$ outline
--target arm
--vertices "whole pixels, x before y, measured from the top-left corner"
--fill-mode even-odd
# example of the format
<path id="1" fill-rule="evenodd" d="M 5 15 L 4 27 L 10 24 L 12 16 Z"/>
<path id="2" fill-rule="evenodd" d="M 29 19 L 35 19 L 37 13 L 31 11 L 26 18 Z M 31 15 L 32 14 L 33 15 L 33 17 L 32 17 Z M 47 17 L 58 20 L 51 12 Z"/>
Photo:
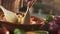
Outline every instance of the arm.
<path id="1" fill-rule="evenodd" d="M 36 3 L 37 0 L 32 0 L 32 4 Z"/>
<path id="2" fill-rule="evenodd" d="M 28 2 L 27 5 L 28 7 L 29 5 L 29 9 L 32 5 L 33 7 L 33 4 L 38 0 L 32 0 Z"/>

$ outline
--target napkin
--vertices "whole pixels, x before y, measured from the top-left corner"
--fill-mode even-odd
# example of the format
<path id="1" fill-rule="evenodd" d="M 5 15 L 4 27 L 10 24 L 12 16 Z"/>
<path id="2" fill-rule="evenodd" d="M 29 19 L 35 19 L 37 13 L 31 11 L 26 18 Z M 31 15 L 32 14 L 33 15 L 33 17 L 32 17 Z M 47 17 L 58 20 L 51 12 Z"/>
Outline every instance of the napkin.
<path id="1" fill-rule="evenodd" d="M 0 6 L 0 7 L 4 13 L 5 17 L 8 22 L 17 22 L 18 19 L 16 15 L 15 16 L 15 12 L 14 14 L 13 12 L 6 9 L 2 6 Z"/>

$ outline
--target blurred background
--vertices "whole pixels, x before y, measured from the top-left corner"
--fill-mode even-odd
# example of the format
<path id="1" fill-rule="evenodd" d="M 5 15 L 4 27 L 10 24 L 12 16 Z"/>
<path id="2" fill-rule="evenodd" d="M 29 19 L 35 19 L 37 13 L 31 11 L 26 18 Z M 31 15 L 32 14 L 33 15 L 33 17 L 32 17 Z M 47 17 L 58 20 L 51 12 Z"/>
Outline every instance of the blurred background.
<path id="1" fill-rule="evenodd" d="M 60 34 L 60 17 L 58 17 L 58 16 L 60 16 L 60 0 L 37 0 L 36 3 L 34 3 L 34 5 L 29 10 L 30 11 L 30 14 L 31 16 L 35 16 L 40 18 L 46 19 L 46 21 L 44 20 L 44 22 L 42 22 L 42 23 L 44 26 L 42 26 L 42 29 L 46 29 L 46 30 L 49 30 L 49 33 L 51 33 L 51 34 L 53 33 L 56 34 L 59 31 L 59 34 Z M 22 12 L 22 13 L 25 13 L 27 9 L 27 3 L 25 2 L 25 0 L 0 0 L 0 5 L 2 5 L 4 8 L 12 12 L 14 12 L 14 13 L 21 13 Z M 57 17 L 52 18 L 52 16 L 47 16 L 47 15 L 54 15 L 54 16 L 57 16 Z M 3 11 L 0 9 L 0 15 L 3 14 Z M 40 23 L 38 27 L 36 26 L 38 30 L 40 28 Z M 9 29 L 13 29 L 14 27 L 17 27 L 17 26 L 14 26 L 14 27 L 12 26 L 13 28 L 9 28 Z M 38 21 L 41 21 L 38 19 Z M 4 23 L 1 23 L 1 24 L 4 24 Z M 6 25 L 7 27 L 10 27 Z M 25 28 L 25 25 L 24 25 L 24 28 Z M 32 27 L 32 30 L 33 30 L 33 27 Z M 52 21 L 50 22 L 50 20 Z M 39 24 L 40 22 L 38 22 Z M 9 25 L 8 23 L 7 24 Z M 3 16 L 4 17 L 4 15 Z M 33 22 L 35 22 L 33 21 Z M 34 27 L 35 28 L 35 26 Z M 29 0 L 30 1 L 30 0 Z M 7 13 L 6 13 L 7 14 Z M 47 16 L 47 17 L 46 16 Z M 1 17 L 2 18 L 2 17 Z M 29 18 L 30 18 L 30 17 Z M 36 19 L 37 20 L 37 19 Z M 37 23 L 37 22 L 36 22 Z M 46 25 L 46 26 L 45 25 Z M 29 26 L 28 26 L 29 27 Z M 27 29 L 27 28 L 26 28 Z M 29 29 L 28 29 L 29 30 Z M 51 30 L 50 30 L 51 29 Z"/>

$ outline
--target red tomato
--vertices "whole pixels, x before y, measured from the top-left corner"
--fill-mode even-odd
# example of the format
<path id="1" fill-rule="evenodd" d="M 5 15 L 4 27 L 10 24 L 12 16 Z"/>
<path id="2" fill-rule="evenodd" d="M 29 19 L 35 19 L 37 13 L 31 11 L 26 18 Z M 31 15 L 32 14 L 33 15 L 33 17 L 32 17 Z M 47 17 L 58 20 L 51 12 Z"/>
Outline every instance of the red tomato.
<path id="1" fill-rule="evenodd" d="M 9 31 L 5 29 L 4 30 L 0 29 L 0 34 L 9 34 Z"/>
<path id="2" fill-rule="evenodd" d="M 58 31 L 58 34 L 60 34 L 60 28 Z"/>

